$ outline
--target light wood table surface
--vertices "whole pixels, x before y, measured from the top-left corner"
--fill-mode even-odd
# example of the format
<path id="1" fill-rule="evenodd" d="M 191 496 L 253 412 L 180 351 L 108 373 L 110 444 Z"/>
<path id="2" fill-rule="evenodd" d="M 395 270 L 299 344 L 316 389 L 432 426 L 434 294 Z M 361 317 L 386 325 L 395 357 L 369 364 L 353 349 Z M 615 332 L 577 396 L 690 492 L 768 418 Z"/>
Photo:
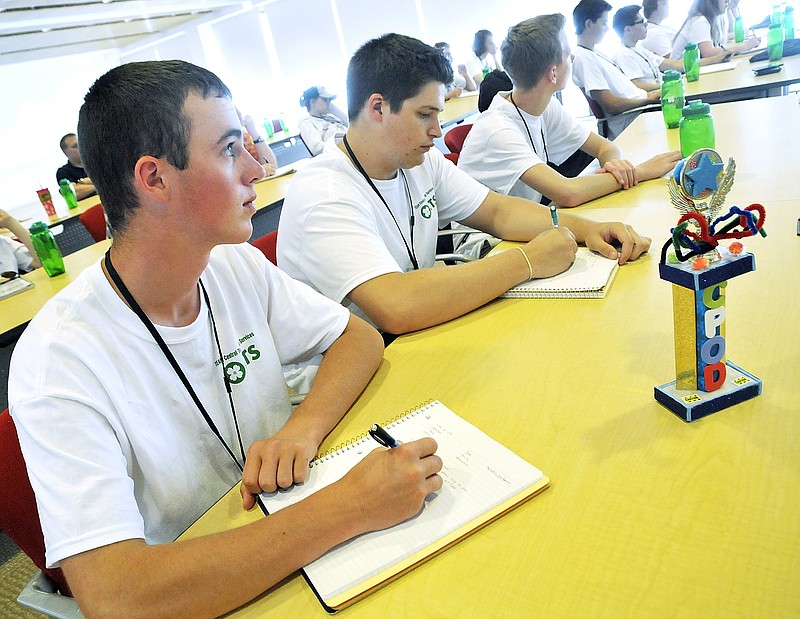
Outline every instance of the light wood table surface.
<path id="1" fill-rule="evenodd" d="M 111 240 L 106 240 L 94 244 L 64 257 L 65 273 L 52 278 L 47 275 L 42 267 L 24 275 L 24 278 L 34 283 L 33 288 L 7 298 L 0 300 L 0 334 L 4 334 L 9 331 L 30 321 L 46 302 L 75 279 L 86 268 L 100 259 L 111 244 Z"/>
<path id="2" fill-rule="evenodd" d="M 700 98 L 709 103 L 740 100 L 769 96 L 787 86 L 800 82 L 800 56 L 796 55 L 783 58 L 784 65 L 781 71 L 773 74 L 762 76 L 755 76 L 753 72 L 754 68 L 765 66 L 770 63 L 766 61 L 750 63 L 750 54 L 743 54 L 734 58 L 738 63 L 734 69 L 701 75 L 699 80 L 695 82 L 686 82 L 686 95 L 688 100 Z"/>
<path id="3" fill-rule="evenodd" d="M 465 92 L 460 96 L 446 101 L 444 109 L 439 115 L 439 120 L 442 128 L 460 122 L 469 115 L 478 113 L 477 105 L 479 92 L 477 91 Z"/>
<path id="4" fill-rule="evenodd" d="M 678 217 L 665 192 L 661 201 L 645 196 L 644 185 L 581 209 L 588 218 L 625 220 L 656 240 L 650 254 L 620 269 L 607 297 L 601 300 L 501 299 L 450 323 L 398 338 L 386 351 L 384 363 L 356 405 L 323 445 L 324 450 L 430 398 L 436 398 L 544 471 L 552 479 L 552 488 L 480 532 L 345 611 L 348 617 L 690 618 L 733 617 L 800 617 L 800 389 L 796 378 L 800 361 L 800 295 L 796 294 L 800 244 L 795 232 L 800 199 L 766 200 L 768 237 L 744 241 L 756 255 L 757 271 L 733 279 L 727 288 L 727 358 L 764 380 L 761 396 L 687 425 L 653 399 L 653 387 L 674 380 L 671 285 L 658 277 L 658 251 Z M 324 617 L 325 613 L 300 575 L 295 575 L 235 614 L 239 617 Z M 258 511 L 242 513 L 236 487 L 185 533 L 185 537 L 223 530 L 262 517 Z"/>

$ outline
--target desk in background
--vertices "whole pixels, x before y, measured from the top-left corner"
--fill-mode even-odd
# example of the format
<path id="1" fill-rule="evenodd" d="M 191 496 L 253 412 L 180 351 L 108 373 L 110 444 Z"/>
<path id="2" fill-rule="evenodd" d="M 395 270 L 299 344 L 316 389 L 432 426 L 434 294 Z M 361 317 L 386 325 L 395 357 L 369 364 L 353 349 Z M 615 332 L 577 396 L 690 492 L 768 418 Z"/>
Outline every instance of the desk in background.
<path id="1" fill-rule="evenodd" d="M 0 334 L 4 335 L 28 323 L 48 300 L 76 278 L 86 268 L 100 259 L 111 244 L 109 239 L 92 245 L 64 257 L 66 273 L 50 279 L 42 267 L 24 275 L 25 279 L 35 283 L 33 288 L 5 299 L 0 300 Z"/>
<path id="2" fill-rule="evenodd" d="M 465 91 L 461 96 L 445 101 L 444 109 L 439 115 L 439 120 L 442 128 L 459 123 L 469 116 L 478 113 L 477 105 L 479 92 L 477 91 Z"/>
<path id="3" fill-rule="evenodd" d="M 760 77 L 754 75 L 753 69 L 768 65 L 766 61 L 753 63 L 749 62 L 750 54 L 745 54 L 734 57 L 739 63 L 734 69 L 701 75 L 697 82 L 687 82 L 685 91 L 687 100 L 700 99 L 708 103 L 717 103 L 780 95 L 792 84 L 800 83 L 800 55 L 786 57 L 781 61 L 785 64 L 780 72 Z"/>

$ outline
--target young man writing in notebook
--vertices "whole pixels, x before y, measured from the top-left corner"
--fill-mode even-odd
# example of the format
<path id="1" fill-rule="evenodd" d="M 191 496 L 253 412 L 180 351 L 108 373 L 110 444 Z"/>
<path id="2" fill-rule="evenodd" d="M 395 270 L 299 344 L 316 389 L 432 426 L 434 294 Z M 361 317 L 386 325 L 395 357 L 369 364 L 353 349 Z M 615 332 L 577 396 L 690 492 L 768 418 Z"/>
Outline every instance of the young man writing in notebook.
<path id="1" fill-rule="evenodd" d="M 489 109 L 478 117 L 467 137 L 459 157 L 458 167 L 495 191 L 538 201 L 545 196 L 563 207 L 572 207 L 621 189 L 627 189 L 642 181 L 660 177 L 672 169 L 680 157 L 680 151 L 662 153 L 636 166 L 626 160 L 618 146 L 578 123 L 553 95 L 564 88 L 570 78 L 572 55 L 564 30 L 565 18 L 559 13 L 532 18 L 510 28 L 501 48 L 506 69 L 512 79 L 513 89 L 496 95 Z M 586 154 L 582 157 L 584 168 L 594 157 L 600 162 L 600 173 L 577 176 L 582 168 L 559 168 L 577 152 Z"/>
<path id="2" fill-rule="evenodd" d="M 350 127 L 341 144 L 328 143 L 325 150 L 294 177 L 285 198 L 278 235 L 278 262 L 281 268 L 368 319 L 388 333 L 404 333 L 442 323 L 479 307 L 522 281 L 554 275 L 570 267 L 577 250 L 576 241 L 623 263 L 648 250 L 650 241 L 622 223 L 598 223 L 565 214 L 558 229 L 552 227 L 549 211 L 540 204 L 491 192 L 446 160 L 434 147 L 434 140 L 442 135 L 437 116 L 443 110 L 446 85 L 452 80 L 452 69 L 438 50 L 406 35 L 389 34 L 364 44 L 350 61 L 347 79 Z M 517 249 L 448 268 L 433 268 L 438 228 L 454 220 L 501 238 L 526 242 Z M 610 243 L 617 241 L 622 245 L 619 254 Z"/>
<path id="3" fill-rule="evenodd" d="M 338 306 L 277 270 L 248 243 L 256 182 L 265 172 L 244 147 L 240 122 L 226 86 L 211 72 L 181 61 L 128 63 L 111 70 L 91 87 L 80 113 L 79 132 L 85 160 L 108 214 L 114 237 L 110 252 L 52 300 L 28 326 L 12 357 L 9 400 L 39 508 L 50 566 L 60 564 L 86 616 L 215 617 L 246 602 L 339 543 L 367 531 L 388 527 L 417 514 L 426 495 L 441 486 L 436 445 L 430 438 L 370 454 L 342 480 L 294 506 L 239 529 L 182 542 L 172 541 L 242 477 L 243 508 L 252 508 L 257 493 L 302 482 L 321 441 L 348 409 L 381 362 L 381 339 L 373 329 Z M 280 367 L 320 352 L 325 356 L 306 400 L 292 412 Z"/>

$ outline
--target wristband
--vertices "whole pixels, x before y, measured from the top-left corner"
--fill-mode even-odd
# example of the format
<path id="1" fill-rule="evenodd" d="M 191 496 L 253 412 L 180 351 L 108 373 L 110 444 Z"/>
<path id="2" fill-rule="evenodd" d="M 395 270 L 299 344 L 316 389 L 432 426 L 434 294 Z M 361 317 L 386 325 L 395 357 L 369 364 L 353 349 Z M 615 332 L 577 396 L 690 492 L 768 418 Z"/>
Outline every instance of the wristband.
<path id="1" fill-rule="evenodd" d="M 260 136 L 252 141 L 255 144 L 263 143 L 265 140 L 263 136 Z"/>
<path id="2" fill-rule="evenodd" d="M 529 273 L 529 275 L 528 280 L 533 279 L 533 275 L 532 266 L 529 259 L 524 251 L 521 247 L 518 246 L 514 248 L 520 251 L 520 252 L 523 256 L 528 267 Z"/>

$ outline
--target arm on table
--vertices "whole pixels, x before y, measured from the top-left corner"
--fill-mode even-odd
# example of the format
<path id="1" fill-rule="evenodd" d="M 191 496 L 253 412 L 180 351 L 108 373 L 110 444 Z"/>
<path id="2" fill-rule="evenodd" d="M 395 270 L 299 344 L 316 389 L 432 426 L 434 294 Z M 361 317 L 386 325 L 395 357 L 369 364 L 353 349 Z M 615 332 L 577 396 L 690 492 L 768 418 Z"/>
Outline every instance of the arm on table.
<path id="1" fill-rule="evenodd" d="M 617 96 L 613 94 L 608 89 L 590 91 L 590 96 L 597 101 L 600 106 L 607 115 L 616 115 L 651 103 L 660 102 L 660 91 L 654 90 L 647 93 L 647 97 L 642 99 L 630 99 Z"/>
<path id="2" fill-rule="evenodd" d="M 38 269 L 41 265 L 32 243 L 29 231 L 14 217 L 0 208 L 0 227 L 5 227 L 26 247 L 32 258 L 31 266 Z"/>
<path id="3" fill-rule="evenodd" d="M 392 526 L 418 513 L 426 495 L 439 489 L 443 482 L 437 474 L 443 463 L 435 454 L 436 443 L 428 437 L 391 450 L 377 449 L 340 481 L 294 505 L 242 528 L 190 540 L 148 546 L 141 538 L 117 542 L 64 559 L 61 565 L 85 616 L 158 617 L 214 617 L 240 606 L 336 545 L 362 533 Z M 381 360 L 382 341 L 379 335 L 361 320 L 352 316 L 346 329 L 327 352 L 308 397 L 286 425 L 293 425 L 287 435 L 305 430 L 314 433 L 313 440 L 328 433 L 368 382 Z M 276 466 L 280 476 L 283 463 L 267 459 L 250 466 L 257 453 L 250 449 L 245 476 L 257 467 L 268 471 Z M 253 505 L 251 488 L 242 491 L 246 505 Z M 293 460 L 297 456 L 291 448 L 286 455 Z M 270 451 L 263 446 L 255 449 L 260 454 Z M 266 475 L 268 481 L 277 475 L 274 470 Z M 284 439 L 275 442 L 284 446 Z"/>

